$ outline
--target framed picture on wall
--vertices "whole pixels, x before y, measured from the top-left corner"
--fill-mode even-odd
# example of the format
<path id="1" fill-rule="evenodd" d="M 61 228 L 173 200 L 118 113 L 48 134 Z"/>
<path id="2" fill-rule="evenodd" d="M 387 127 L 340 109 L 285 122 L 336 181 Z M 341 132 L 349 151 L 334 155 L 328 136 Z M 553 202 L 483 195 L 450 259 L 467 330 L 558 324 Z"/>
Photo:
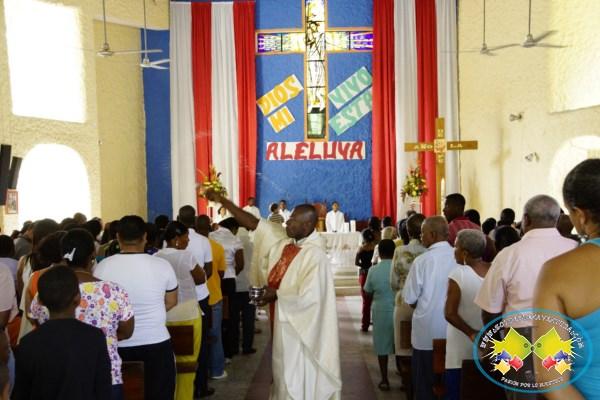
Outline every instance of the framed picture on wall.
<path id="1" fill-rule="evenodd" d="M 18 212 L 18 191 L 14 189 L 8 189 L 7 191 L 5 209 L 5 213 L 8 214 L 17 214 Z"/>

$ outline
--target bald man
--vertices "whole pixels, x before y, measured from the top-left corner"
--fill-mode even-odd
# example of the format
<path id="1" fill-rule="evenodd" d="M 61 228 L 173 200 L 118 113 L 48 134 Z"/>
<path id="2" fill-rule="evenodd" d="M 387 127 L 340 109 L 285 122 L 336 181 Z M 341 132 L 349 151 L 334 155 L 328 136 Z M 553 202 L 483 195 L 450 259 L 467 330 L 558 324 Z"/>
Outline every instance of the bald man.
<path id="1" fill-rule="evenodd" d="M 416 398 L 420 400 L 434 400 L 432 388 L 434 383 L 433 364 L 433 339 L 445 339 L 447 323 L 444 316 L 444 308 L 446 297 L 449 273 L 457 266 L 454 257 L 454 250 L 448 242 L 449 229 L 445 218 L 441 216 L 426 218 L 422 225 L 421 234 L 421 243 L 427 250 L 415 259 L 409 271 L 403 291 L 403 297 L 405 302 L 414 308 L 412 319 L 411 344 L 413 348 L 412 363 L 412 370 L 413 382 Z"/>
<path id="2" fill-rule="evenodd" d="M 560 214 L 560 207 L 558 202 L 550 196 L 544 195 L 537 195 L 528 200 L 524 207 L 522 225 L 524 235 L 520 241 L 501 250 L 494 260 L 484 280 L 474 301 L 482 310 L 482 318 L 485 324 L 506 313 L 532 308 L 536 283 L 542 267 L 547 261 L 576 248 L 578 244 L 576 241 L 561 236 L 556 227 Z M 510 372 L 506 377 L 514 381 L 533 384 L 536 380 L 533 359 L 526 358 L 522 367 L 518 371 Z M 533 342 L 532 321 L 521 321 L 509 324 L 518 333 Z M 510 400 L 515 399 L 531 399 L 538 398 L 533 394 L 507 391 L 506 398 Z"/>
<path id="3" fill-rule="evenodd" d="M 339 399 L 341 394 L 341 377 L 339 355 L 339 344 L 335 293 L 332 275 L 324 248 L 325 243 L 315 229 L 318 217 L 313 205 L 302 205 L 295 207 L 285 227 L 256 217 L 244 211 L 227 199 L 210 190 L 206 195 L 209 200 L 221 203 L 244 228 L 254 231 L 254 250 L 249 276 L 253 286 L 265 286 L 265 295 L 259 299 L 259 304 L 270 304 L 271 318 L 273 325 L 273 345 L 272 358 L 273 384 L 271 388 L 271 399 L 277 400 L 298 399 L 309 399 L 320 400 Z"/>

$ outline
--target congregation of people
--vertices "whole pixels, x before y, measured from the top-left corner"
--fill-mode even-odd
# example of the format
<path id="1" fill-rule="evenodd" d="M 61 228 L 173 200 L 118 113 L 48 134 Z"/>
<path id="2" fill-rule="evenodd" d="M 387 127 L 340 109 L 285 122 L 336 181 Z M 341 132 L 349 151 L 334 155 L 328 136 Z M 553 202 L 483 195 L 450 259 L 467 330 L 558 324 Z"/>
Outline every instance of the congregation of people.
<path id="1" fill-rule="evenodd" d="M 207 215 L 197 215 L 193 206 L 183 206 L 173 222 L 167 215 L 158 216 L 152 224 L 133 214 L 105 224 L 98 218 L 88 220 L 80 213 L 59 223 L 51 219 L 26 222 L 21 230 L 10 236 L 0 234 L 0 399 L 123 399 L 124 394 L 122 365 L 129 362 L 143 362 L 143 385 L 146 399 L 190 399 L 208 397 L 216 391 L 208 385 L 210 380 L 226 379 L 231 358 L 255 354 L 254 335 L 261 332 L 255 325 L 257 310 L 250 302 L 248 270 L 254 246 L 250 235 L 234 218 L 219 213 L 213 222 Z M 172 331 L 185 327 L 188 336 L 183 341 L 193 346 L 193 354 L 176 354 Z M 260 214 L 251 199 L 245 209 L 260 218 Z"/>
<path id="2" fill-rule="evenodd" d="M 379 389 L 389 391 L 388 356 L 395 356 L 399 375 L 402 357 L 410 356 L 411 393 L 414 399 L 423 400 L 438 398 L 461 399 L 461 373 L 464 362 L 473 361 L 473 344 L 485 324 L 500 320 L 505 313 L 540 308 L 561 313 L 578 321 L 589 332 L 592 344 L 599 344 L 600 296 L 594 288 L 599 276 L 595 265 L 600 253 L 600 159 L 591 159 L 581 163 L 570 172 L 563 185 L 563 199 L 567 210 L 562 210 L 556 198 L 543 194 L 532 197 L 523 206 L 521 220 L 517 222 L 515 211 L 509 208 L 502 210 L 498 220 L 489 218 L 481 222 L 480 213 L 473 209 L 465 210 L 467 199 L 457 192 L 446 196 L 442 216 L 427 217 L 412 210 L 394 227 L 376 217 L 370 218 L 368 226 L 362 233 L 363 243 L 356 256 L 363 305 L 362 310 L 361 331 L 368 332 L 372 324 L 374 351 L 378 358 L 381 376 Z M 548 399 L 598 398 L 600 383 L 596 374 L 600 365 L 596 356 L 589 372 L 572 385 L 544 394 Z M 434 354 L 433 341 L 445 338 L 445 372 L 443 378 L 443 394 L 435 393 Z M 512 378 L 525 384 L 534 384 L 541 374 L 529 357 Z M 532 323 L 527 321 L 511 326 L 533 344 Z M 535 394 L 506 390 L 506 399 L 537 398 Z"/>
<path id="3" fill-rule="evenodd" d="M 133 214 L 105 224 L 98 218 L 89 220 L 79 213 L 58 223 L 48 218 L 26 223 L 18 233 L 0 236 L 0 399 L 65 398 L 123 399 L 123 364 L 143 361 L 144 391 L 146 399 L 191 399 L 213 395 L 210 380 L 225 379 L 236 371 L 226 371 L 231 358 L 254 355 L 256 306 L 250 303 L 250 265 L 255 251 L 259 254 L 258 282 L 269 281 L 262 305 L 271 304 L 271 328 L 290 343 L 273 342 L 274 378 L 272 396 L 282 399 L 292 382 L 287 379 L 301 372 L 288 370 L 286 346 L 294 347 L 288 318 L 305 320 L 299 347 L 308 337 L 314 347 L 322 340 L 333 340 L 329 349 L 338 346 L 332 335 L 313 335 L 326 329 L 310 312 L 335 314 L 330 287 L 316 288 L 332 277 L 316 231 L 316 209 L 305 204 L 291 214 L 285 201 L 271 204 L 269 216 L 263 221 L 252 197 L 243 209 L 221 197 L 222 206 L 214 220 L 189 206 L 181 207 L 175 221 L 161 214 L 152 224 Z M 433 340 L 445 339 L 444 399 L 460 399 L 463 365 L 473 359 L 473 344 L 483 327 L 507 313 L 538 307 L 563 313 L 586 328 L 593 343 L 600 344 L 600 294 L 595 287 L 600 275 L 594 267 L 600 253 L 600 159 L 590 159 L 576 166 L 563 181 L 563 211 L 556 198 L 543 194 L 532 197 L 523 206 L 519 221 L 515 211 L 506 207 L 498 218 L 481 219 L 478 210 L 466 209 L 467 199 L 458 192 L 445 197 L 443 215 L 429 217 L 411 210 L 396 225 L 391 217 L 371 217 L 362 233 L 363 243 L 355 257 L 362 297 L 361 332 L 372 330 L 374 352 L 380 368 L 379 390 L 389 391 L 388 362 L 391 355 L 400 372 L 402 357 L 410 356 L 411 382 L 404 382 L 415 400 L 434 399 Z M 287 281 L 272 272 L 282 268 L 284 273 L 300 250 L 314 251 L 319 277 L 306 282 L 325 295 L 322 305 L 302 296 L 282 285 L 295 285 L 303 278 L 289 271 Z M 596 356 L 588 373 L 574 384 L 544 395 L 548 398 L 598 398 L 600 359 Z M 172 331 L 183 326 L 189 331 L 193 354 L 175 354 Z M 327 232 L 339 232 L 345 219 L 336 201 L 326 219 Z M 307 366 L 302 379 L 312 383 L 301 390 L 321 391 L 318 382 L 327 374 Z M 323 384 L 323 393 L 340 393 L 339 363 L 333 362 L 328 367 L 336 373 Z M 513 376 L 523 382 L 535 382 L 538 373 L 530 359 Z M 535 334 L 529 323 L 512 327 L 531 342 Z M 530 394 L 506 391 L 506 399 L 529 398 Z"/>

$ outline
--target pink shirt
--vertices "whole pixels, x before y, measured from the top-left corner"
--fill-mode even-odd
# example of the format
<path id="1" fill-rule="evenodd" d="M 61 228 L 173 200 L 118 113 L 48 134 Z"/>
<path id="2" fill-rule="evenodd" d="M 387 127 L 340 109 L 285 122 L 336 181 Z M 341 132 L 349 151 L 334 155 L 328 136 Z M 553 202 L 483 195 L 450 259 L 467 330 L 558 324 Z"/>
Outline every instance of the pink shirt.
<path id="1" fill-rule="evenodd" d="M 522 240 L 504 249 L 497 255 L 492 264 L 475 299 L 475 303 L 488 313 L 504 313 L 533 307 L 533 297 L 537 279 L 543 264 L 549 260 L 577 247 L 577 243 L 573 240 L 562 237 L 554 227 L 544 229 L 535 229 L 528 232 L 523 236 Z"/>
<path id="2" fill-rule="evenodd" d="M 449 231 L 448 241 L 452 247 L 454 246 L 457 235 L 461 230 L 467 229 L 471 229 L 482 230 L 476 223 L 471 222 L 467 217 L 461 216 L 454 219 L 450 222 L 448 227 Z"/>

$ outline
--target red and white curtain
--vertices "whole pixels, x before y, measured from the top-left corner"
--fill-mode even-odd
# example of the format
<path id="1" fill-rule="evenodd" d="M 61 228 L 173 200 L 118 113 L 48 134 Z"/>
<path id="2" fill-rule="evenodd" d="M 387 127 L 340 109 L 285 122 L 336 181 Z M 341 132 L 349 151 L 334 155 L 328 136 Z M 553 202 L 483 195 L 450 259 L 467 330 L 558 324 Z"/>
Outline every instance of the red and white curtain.
<path id="1" fill-rule="evenodd" d="M 255 5 L 253 1 L 213 2 L 171 2 L 170 40 L 171 122 L 171 156 L 173 211 L 174 216 L 182 205 L 196 205 L 201 213 L 206 212 L 206 201 L 196 199 L 196 185 L 208 176 L 209 166 L 213 165 L 222 174 L 221 178 L 232 200 L 238 203 L 255 194 L 255 180 L 257 145 L 256 100 L 254 45 Z"/>
<path id="2" fill-rule="evenodd" d="M 373 210 L 376 215 L 391 215 L 404 216 L 406 208 L 399 197 L 405 177 L 411 167 L 420 165 L 428 183 L 429 190 L 422 200 L 422 210 L 425 215 L 436 214 L 435 157 L 433 153 L 418 154 L 404 152 L 404 142 L 433 141 L 435 134 L 435 120 L 438 116 L 445 118 L 446 140 L 459 140 L 457 54 L 457 19 L 456 0 L 374 0 L 374 29 L 375 33 L 373 69 Z M 448 152 L 446 164 L 446 194 L 459 191 L 459 166 L 457 152 Z M 437 210 L 442 211 L 438 204 Z"/>

